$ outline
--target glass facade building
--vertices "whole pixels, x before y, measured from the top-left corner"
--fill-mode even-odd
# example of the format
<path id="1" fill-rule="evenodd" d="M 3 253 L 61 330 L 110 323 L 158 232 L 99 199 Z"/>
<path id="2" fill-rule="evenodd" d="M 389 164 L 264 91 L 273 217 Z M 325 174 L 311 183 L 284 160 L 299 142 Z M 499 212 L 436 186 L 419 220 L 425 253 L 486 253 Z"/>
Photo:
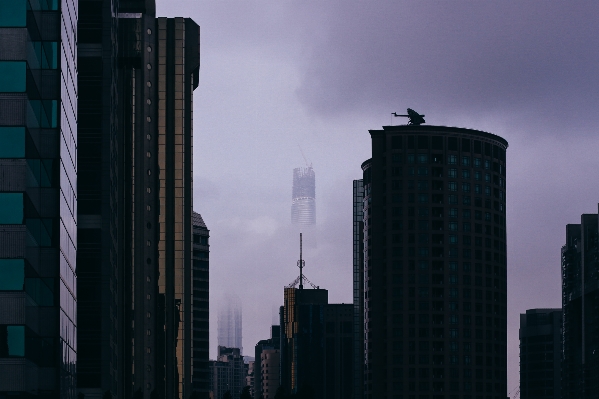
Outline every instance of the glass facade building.
<path id="1" fill-rule="evenodd" d="M 316 222 L 315 185 L 315 173 L 311 166 L 304 168 L 294 168 L 293 173 L 292 204 L 291 211 L 291 220 L 293 225 L 314 225 Z"/>
<path id="2" fill-rule="evenodd" d="M 75 399 L 76 395 L 77 327 L 76 306 L 77 302 L 76 265 L 77 231 L 77 51 L 76 47 L 78 5 L 75 0 L 1 0 L 0 5 L 0 176 L 0 336 L 0 396 L 59 398 Z"/>
<path id="3" fill-rule="evenodd" d="M 364 258 L 365 398 L 497 399 L 506 397 L 506 334 L 506 225 L 505 206 L 506 150 L 508 143 L 501 137 L 481 131 L 448 127 L 407 125 L 385 127 L 381 130 L 371 130 L 372 158 L 362 164 L 364 196 L 363 208 Z"/>

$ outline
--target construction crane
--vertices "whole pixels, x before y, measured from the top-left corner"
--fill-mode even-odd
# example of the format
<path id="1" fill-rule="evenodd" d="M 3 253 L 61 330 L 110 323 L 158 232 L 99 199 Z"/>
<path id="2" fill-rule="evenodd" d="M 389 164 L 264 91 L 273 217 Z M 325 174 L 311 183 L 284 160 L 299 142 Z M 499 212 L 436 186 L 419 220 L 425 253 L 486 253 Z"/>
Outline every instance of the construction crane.
<path id="1" fill-rule="evenodd" d="M 311 162 L 309 163 L 300 145 L 298 143 L 298 148 L 299 148 L 302 155 L 302 157 L 303 157 L 307 167 L 312 168 L 312 164 Z"/>

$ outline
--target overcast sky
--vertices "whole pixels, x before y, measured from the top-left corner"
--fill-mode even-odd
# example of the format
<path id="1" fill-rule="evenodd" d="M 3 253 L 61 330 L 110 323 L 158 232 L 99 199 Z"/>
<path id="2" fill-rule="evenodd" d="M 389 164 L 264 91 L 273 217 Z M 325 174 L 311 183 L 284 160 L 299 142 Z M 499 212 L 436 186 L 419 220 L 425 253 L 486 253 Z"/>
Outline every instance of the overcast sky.
<path id="1" fill-rule="evenodd" d="M 508 139 L 507 166 L 508 300 L 508 390 L 518 386 L 518 314 L 532 307 L 561 307 L 560 250 L 565 241 L 565 224 L 579 222 L 581 213 L 597 213 L 599 170 L 599 33 L 599 1 L 345 1 L 157 0 L 158 16 L 191 16 L 201 27 L 201 61 L 200 84 L 194 95 L 194 203 L 211 231 L 210 263 L 211 357 L 216 353 L 216 313 L 219 301 L 227 291 L 236 293 L 243 302 L 243 347 L 249 356 L 258 340 L 268 338 L 274 310 L 283 303 L 283 288 L 297 277 L 298 235 L 290 225 L 292 168 L 306 165 L 298 148 L 300 144 L 316 173 L 317 227 L 306 234 L 305 273 L 314 283 L 329 290 L 330 302 L 352 302 L 352 180 L 361 178 L 360 164 L 371 156 L 369 131 L 391 123 L 390 112 L 404 112 L 408 106 L 426 115 L 427 124 L 465 127 L 491 132 Z"/>

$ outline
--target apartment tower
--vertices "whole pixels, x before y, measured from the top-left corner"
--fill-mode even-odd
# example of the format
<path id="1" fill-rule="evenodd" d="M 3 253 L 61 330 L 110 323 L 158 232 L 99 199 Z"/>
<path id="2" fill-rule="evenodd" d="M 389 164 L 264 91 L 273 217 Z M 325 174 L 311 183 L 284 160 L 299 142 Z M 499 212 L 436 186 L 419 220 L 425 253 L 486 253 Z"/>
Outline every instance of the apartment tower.
<path id="1" fill-rule="evenodd" d="M 77 0 L 45 0 L 35 1 L 13 0 L 0 2 L 0 308 L 0 396 L 76 399 L 77 329 L 76 307 L 77 303 L 76 261 L 77 239 L 77 70 Z"/>
<path id="2" fill-rule="evenodd" d="M 475 399 L 480 397 L 497 399 L 506 397 L 506 263 L 505 168 L 507 141 L 496 135 L 476 130 L 436 126 L 386 126 L 381 130 L 371 130 L 372 158 L 362 164 L 364 196 L 363 218 L 364 228 L 365 399 L 428 397 L 432 399 Z"/>

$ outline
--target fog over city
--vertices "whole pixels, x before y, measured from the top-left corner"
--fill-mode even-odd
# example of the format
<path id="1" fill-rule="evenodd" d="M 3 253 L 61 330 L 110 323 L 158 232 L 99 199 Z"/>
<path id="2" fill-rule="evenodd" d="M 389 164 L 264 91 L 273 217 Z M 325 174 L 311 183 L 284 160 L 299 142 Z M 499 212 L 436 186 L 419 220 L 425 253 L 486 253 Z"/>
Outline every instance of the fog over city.
<path id="1" fill-rule="evenodd" d="M 565 242 L 565 225 L 580 222 L 581 213 L 596 213 L 599 200 L 599 134 L 599 36 L 597 30 L 599 3 L 586 1 L 477 2 L 473 1 L 252 1 L 157 0 L 157 16 L 191 16 L 201 27 L 200 84 L 194 95 L 194 209 L 201 214 L 210 231 L 210 354 L 216 356 L 218 302 L 227 293 L 238 295 L 243 306 L 243 348 L 249 356 L 258 340 L 268 338 L 274 307 L 283 304 L 283 288 L 298 276 L 299 230 L 291 224 L 291 195 L 293 168 L 307 166 L 298 144 L 313 166 L 316 177 L 316 226 L 304 231 L 305 273 L 312 282 L 329 290 L 329 302 L 352 303 L 352 180 L 361 178 L 360 164 L 370 157 L 370 130 L 392 123 L 391 112 L 404 113 L 408 107 L 426 115 L 426 124 L 464 127 L 491 132 L 507 139 L 508 341 L 508 391 L 518 386 L 518 340 L 519 314 L 530 308 L 561 307 L 560 248 Z"/>

